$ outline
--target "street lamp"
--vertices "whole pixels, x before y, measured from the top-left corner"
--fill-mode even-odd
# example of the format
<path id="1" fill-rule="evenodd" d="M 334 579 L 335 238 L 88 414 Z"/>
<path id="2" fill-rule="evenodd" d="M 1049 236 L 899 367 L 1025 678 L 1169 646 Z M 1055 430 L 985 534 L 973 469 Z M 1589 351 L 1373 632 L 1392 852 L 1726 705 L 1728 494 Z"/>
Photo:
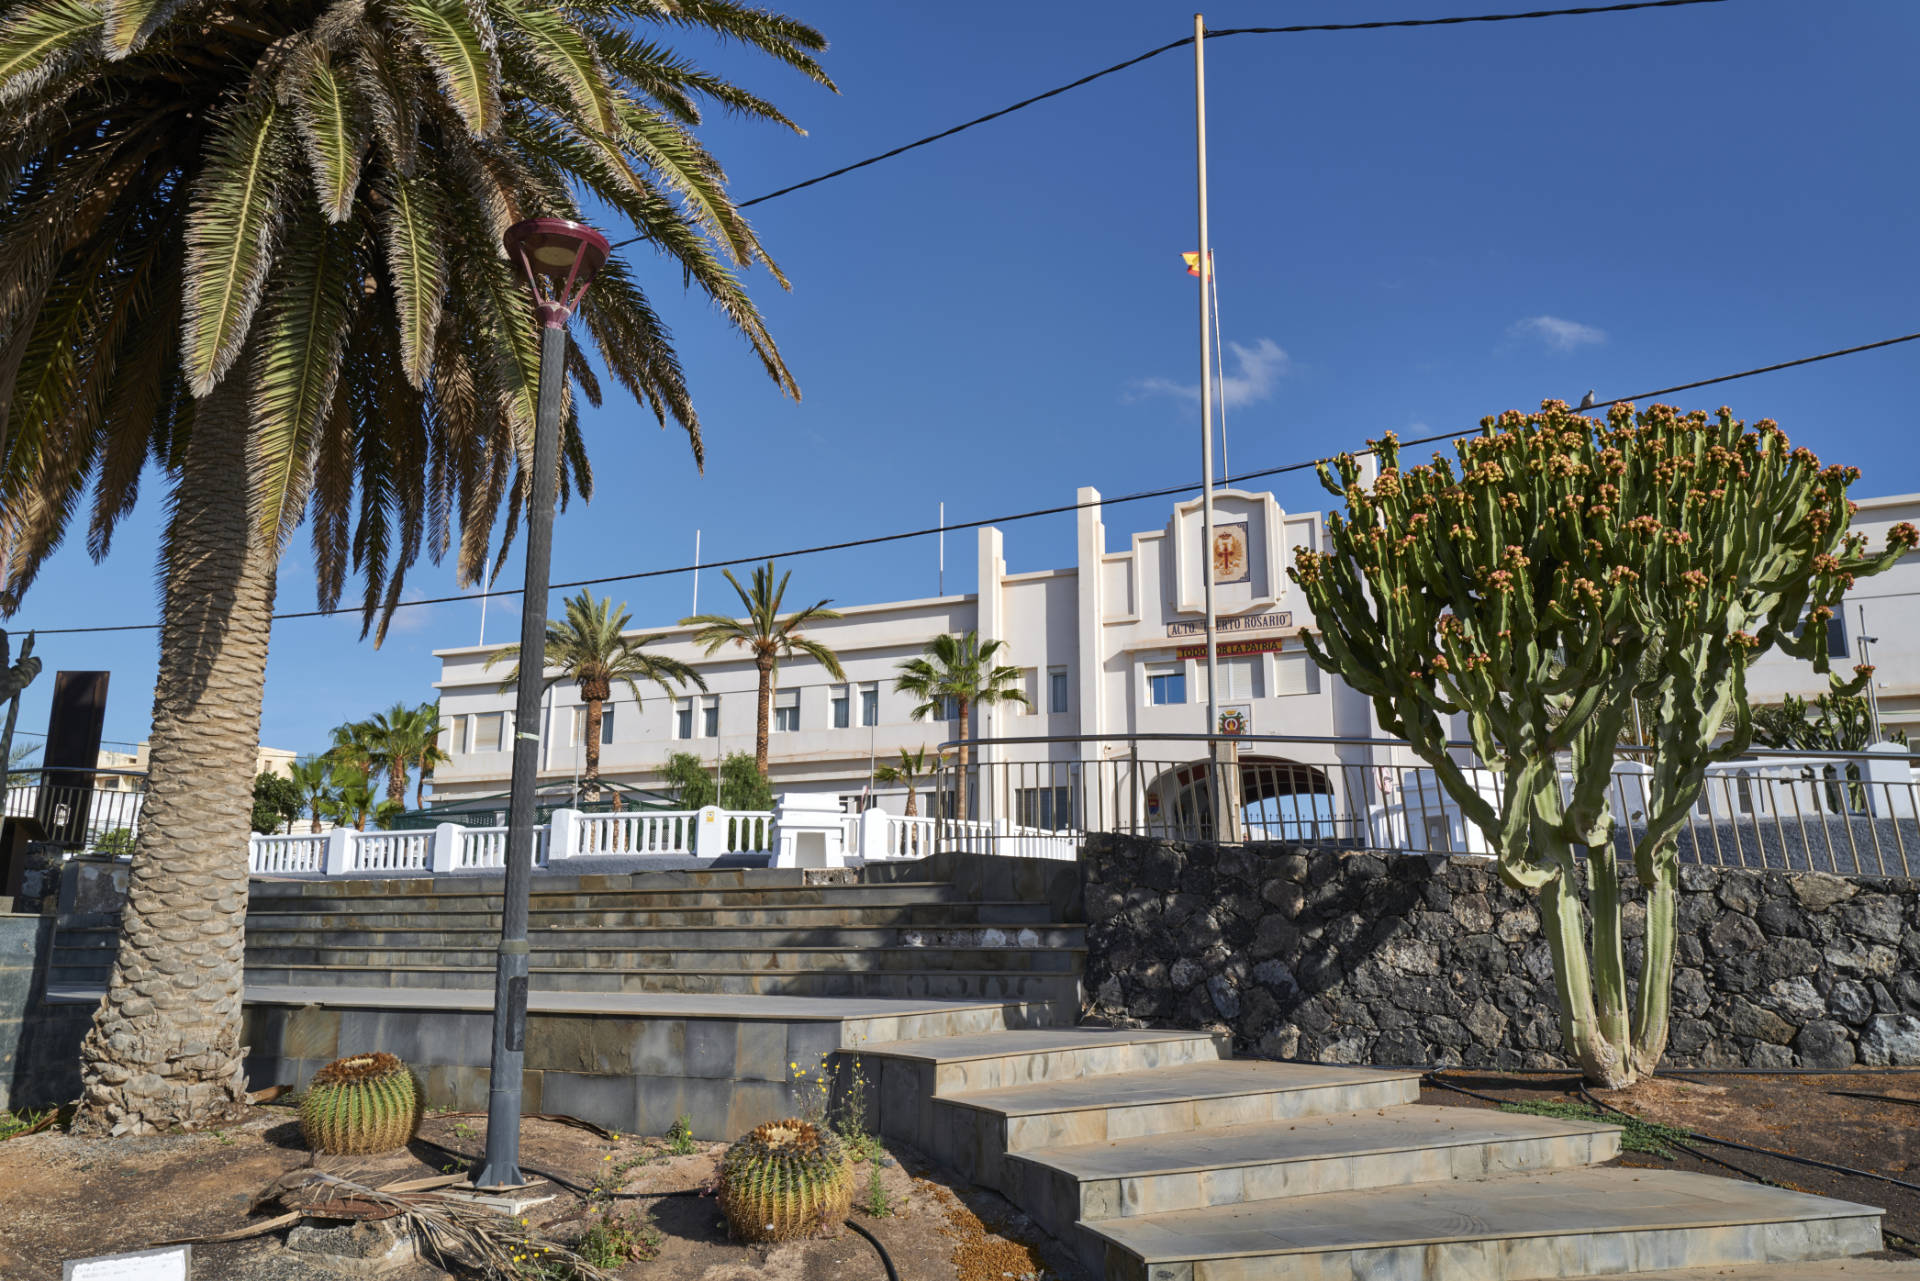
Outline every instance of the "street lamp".
<path id="1" fill-rule="evenodd" d="M 553 515 L 557 497 L 558 429 L 564 387 L 568 320 L 609 251 L 609 241 L 588 226 L 564 219 L 538 218 L 515 223 L 504 236 L 507 253 L 529 280 L 542 333 L 541 359 L 527 524 L 519 673 L 517 684 L 501 937 L 498 948 L 485 1157 L 471 1181 L 478 1188 L 509 1188 L 526 1182 L 518 1166 L 529 964 L 527 939 L 544 651 Z"/>

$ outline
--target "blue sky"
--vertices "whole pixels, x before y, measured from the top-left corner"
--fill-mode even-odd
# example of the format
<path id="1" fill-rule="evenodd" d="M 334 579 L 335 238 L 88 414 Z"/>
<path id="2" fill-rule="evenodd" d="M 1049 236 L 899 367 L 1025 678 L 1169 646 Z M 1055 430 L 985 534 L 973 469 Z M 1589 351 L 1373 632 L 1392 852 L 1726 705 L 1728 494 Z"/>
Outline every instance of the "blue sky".
<path id="1" fill-rule="evenodd" d="M 1381 433 L 1452 429 L 1547 396 L 1622 395 L 1918 329 L 1910 87 L 1920 8 L 1901 0 L 1732 0 L 1672 11 L 1412 31 L 1244 37 L 1209 42 L 1213 230 L 1230 375 L 1229 454 L 1237 471 L 1319 456 Z M 954 521 L 1070 501 L 1081 483 L 1115 494 L 1197 478 L 1195 284 L 1179 267 L 1194 238 L 1191 54 L 1182 50 L 950 140 L 749 211 L 794 289 L 758 277 L 758 296 L 806 396 L 798 406 L 778 396 L 725 325 L 658 260 L 635 259 L 678 340 L 707 433 L 707 474 L 697 475 L 684 442 L 621 400 L 587 416 L 598 497 L 558 521 L 553 576 L 561 580 L 687 563 L 698 527 L 708 560 L 930 525 L 942 499 Z M 785 7 L 827 32 L 838 98 L 735 48 L 695 51 L 788 109 L 808 137 L 716 117 L 705 132 L 744 199 L 923 135 L 1187 34 L 1192 10 L 1168 4 L 795 2 Z M 405 609 L 377 651 L 348 618 L 283 622 L 274 635 L 261 735 L 273 745 L 312 751 L 339 720 L 432 695 L 433 647 L 478 640 L 478 603 Z M 1775 419 L 1824 458 L 1862 465 L 1861 494 L 1920 490 L 1914 431 L 1920 343 L 1675 398 Z M 161 487 L 153 484 L 108 563 L 94 566 L 77 540 L 41 574 L 14 628 L 152 620 Z M 933 594 L 936 550 L 929 540 L 795 560 L 792 597 L 853 603 Z M 41 638 L 48 667 L 112 669 L 107 737 L 133 741 L 148 730 L 155 656 L 153 633 Z M 1212 28 L 1525 8 L 1488 0 L 1261 0 L 1208 8 Z M 1006 525 L 1008 561 L 1016 571 L 1071 562 L 1070 517 Z M 610 587 L 643 624 L 672 622 L 689 609 L 685 575 Z M 313 608 L 313 576 L 303 536 L 282 566 L 280 609 Z M 1164 522 L 1166 499 L 1108 511 L 1115 535 Z M 1318 485 L 1299 475 L 1276 486 L 1287 508 L 1318 506 Z M 25 700 L 22 729 L 43 729 L 50 675 Z M 416 596 L 447 594 L 452 573 L 430 567 L 410 579 Z M 958 582 L 972 572 L 970 533 L 948 539 Z M 487 639 L 508 640 L 518 616 L 494 603 Z M 707 573 L 702 605 L 719 606 L 726 585 Z"/>

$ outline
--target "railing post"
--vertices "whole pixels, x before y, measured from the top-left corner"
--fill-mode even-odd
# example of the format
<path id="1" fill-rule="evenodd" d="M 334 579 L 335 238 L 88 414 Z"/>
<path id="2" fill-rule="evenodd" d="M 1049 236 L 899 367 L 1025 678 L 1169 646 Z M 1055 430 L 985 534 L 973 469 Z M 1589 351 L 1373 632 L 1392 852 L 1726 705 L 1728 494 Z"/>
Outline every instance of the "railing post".
<path id="1" fill-rule="evenodd" d="M 345 875 L 349 870 L 356 831 L 350 827 L 337 826 L 328 833 L 322 869 L 324 875 L 331 877 Z"/>
<path id="2" fill-rule="evenodd" d="M 453 823 L 440 823 L 433 829 L 429 861 L 430 872 L 436 876 L 450 874 L 457 870 L 464 827 Z"/>
<path id="3" fill-rule="evenodd" d="M 889 822 L 889 815 L 883 810 L 876 806 L 858 814 L 856 846 L 855 851 L 864 863 L 891 856 L 893 852 L 887 842 Z"/>
<path id="4" fill-rule="evenodd" d="M 696 857 L 704 859 L 718 858 L 729 852 L 727 813 L 718 807 L 710 805 L 702 808 L 695 817 L 695 827 L 692 851 Z"/>
<path id="5" fill-rule="evenodd" d="M 1910 750 L 1905 744 L 1875 743 L 1866 749 L 1874 758 L 1863 762 L 1870 811 L 1875 818 L 1914 818 L 1915 810 Z"/>
<path id="6" fill-rule="evenodd" d="M 580 811 L 566 808 L 553 810 L 549 825 L 547 862 L 551 862 L 573 857 L 580 852 Z"/>

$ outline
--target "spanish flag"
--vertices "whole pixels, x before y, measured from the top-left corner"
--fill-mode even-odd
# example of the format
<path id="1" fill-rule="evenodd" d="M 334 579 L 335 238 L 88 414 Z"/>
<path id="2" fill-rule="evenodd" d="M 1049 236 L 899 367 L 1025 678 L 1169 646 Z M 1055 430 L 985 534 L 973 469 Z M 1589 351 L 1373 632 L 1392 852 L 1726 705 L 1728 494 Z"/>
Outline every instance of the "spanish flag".
<path id="1" fill-rule="evenodd" d="M 1187 274 L 1198 277 L 1202 274 L 1199 267 L 1200 254 L 1196 252 L 1185 252 L 1181 255 L 1186 265 Z M 1211 250 L 1208 255 L 1211 257 Z"/>

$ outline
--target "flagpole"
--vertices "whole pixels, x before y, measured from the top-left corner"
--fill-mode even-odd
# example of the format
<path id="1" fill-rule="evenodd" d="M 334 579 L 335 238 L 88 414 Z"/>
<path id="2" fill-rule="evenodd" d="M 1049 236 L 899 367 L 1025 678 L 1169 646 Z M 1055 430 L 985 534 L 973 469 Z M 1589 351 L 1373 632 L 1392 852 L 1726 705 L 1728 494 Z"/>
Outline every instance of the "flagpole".
<path id="1" fill-rule="evenodd" d="M 697 528 L 695 541 L 694 558 L 692 600 L 692 607 L 690 612 L 693 616 L 698 614 L 698 593 L 701 550 L 701 530 Z"/>
<path id="2" fill-rule="evenodd" d="M 1219 404 L 1221 465 L 1220 470 L 1223 482 L 1230 484 L 1232 479 L 1228 446 L 1224 362 L 1221 328 L 1219 319 L 1217 275 L 1210 262 L 1206 284 L 1211 293 L 1213 330 L 1214 334 L 1215 371 L 1219 392 Z"/>
<path id="3" fill-rule="evenodd" d="M 1207 147 L 1204 55 L 1205 27 L 1203 14 L 1194 14 L 1198 244 L 1201 287 L 1199 294 L 1202 432 L 1203 523 L 1202 565 L 1205 624 L 1207 695 L 1207 735 L 1217 734 L 1219 721 L 1216 626 L 1213 564 L 1214 548 L 1214 475 L 1212 437 L 1212 346 L 1209 290 L 1213 268 L 1210 253 L 1208 216 Z M 1224 816 L 1216 815 L 1216 827 L 1224 821 Z"/>
<path id="4" fill-rule="evenodd" d="M 938 524 L 939 522 L 938 583 L 937 594 L 944 597 L 944 501 L 940 501 L 939 506 Z"/>

